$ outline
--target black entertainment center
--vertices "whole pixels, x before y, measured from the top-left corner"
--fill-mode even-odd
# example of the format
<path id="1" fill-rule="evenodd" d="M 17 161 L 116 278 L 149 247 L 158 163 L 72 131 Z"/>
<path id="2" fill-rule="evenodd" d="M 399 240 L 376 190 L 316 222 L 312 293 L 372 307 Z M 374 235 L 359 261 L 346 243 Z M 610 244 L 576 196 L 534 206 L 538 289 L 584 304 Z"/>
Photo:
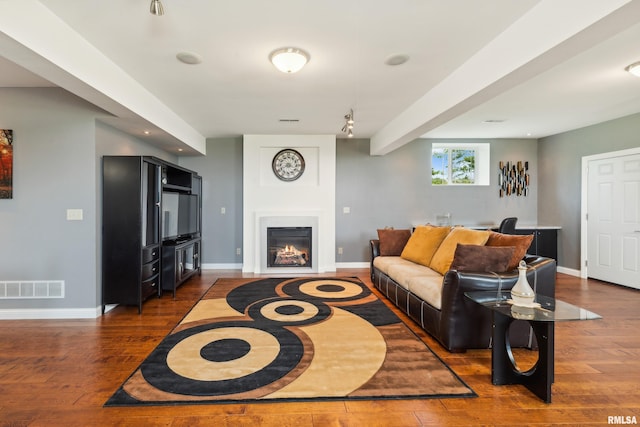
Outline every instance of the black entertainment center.
<path id="1" fill-rule="evenodd" d="M 161 296 L 163 291 L 172 291 L 174 296 L 178 286 L 195 274 L 200 274 L 202 179 L 197 173 L 151 156 L 103 156 L 102 249 L 102 312 L 108 304 L 136 305 L 141 313 L 143 301 L 152 296 Z"/>

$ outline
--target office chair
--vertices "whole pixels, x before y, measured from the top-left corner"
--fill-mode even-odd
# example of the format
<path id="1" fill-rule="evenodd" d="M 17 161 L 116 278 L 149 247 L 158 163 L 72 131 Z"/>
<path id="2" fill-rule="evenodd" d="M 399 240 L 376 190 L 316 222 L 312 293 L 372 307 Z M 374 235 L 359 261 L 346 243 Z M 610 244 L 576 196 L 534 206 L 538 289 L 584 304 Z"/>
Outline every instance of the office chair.
<path id="1" fill-rule="evenodd" d="M 515 234 L 515 229 L 517 221 L 517 217 L 509 217 L 504 219 L 503 219 L 499 227 L 498 232 L 504 234 Z"/>

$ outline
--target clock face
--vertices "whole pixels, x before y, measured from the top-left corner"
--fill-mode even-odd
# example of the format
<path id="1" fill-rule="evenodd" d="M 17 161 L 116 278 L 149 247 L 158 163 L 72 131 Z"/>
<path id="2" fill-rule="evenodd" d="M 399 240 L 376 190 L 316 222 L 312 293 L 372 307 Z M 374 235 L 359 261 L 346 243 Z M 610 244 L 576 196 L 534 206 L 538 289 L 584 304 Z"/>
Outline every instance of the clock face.
<path id="1" fill-rule="evenodd" d="M 305 170 L 305 161 L 301 154 L 295 150 L 291 149 L 283 149 L 276 154 L 272 162 L 272 168 L 276 176 L 283 181 L 293 181 L 299 178 Z"/>

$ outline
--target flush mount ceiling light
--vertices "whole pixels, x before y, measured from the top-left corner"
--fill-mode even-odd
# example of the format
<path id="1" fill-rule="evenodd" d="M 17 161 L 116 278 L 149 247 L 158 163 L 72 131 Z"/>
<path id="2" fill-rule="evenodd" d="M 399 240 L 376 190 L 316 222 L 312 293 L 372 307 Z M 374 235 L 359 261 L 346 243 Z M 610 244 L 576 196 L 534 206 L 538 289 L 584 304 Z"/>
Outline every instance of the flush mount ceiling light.
<path id="1" fill-rule="evenodd" d="M 164 9 L 162 4 L 160 0 L 152 0 L 151 2 L 150 9 L 150 13 L 153 15 L 160 16 L 164 15 Z"/>
<path id="2" fill-rule="evenodd" d="M 345 120 L 345 124 L 342 128 L 341 130 L 343 133 L 347 133 L 348 138 L 353 138 L 353 134 L 354 116 L 352 108 L 349 113 L 344 116 Z"/>
<path id="3" fill-rule="evenodd" d="M 300 71 L 306 64 L 310 58 L 308 53 L 301 49 L 293 47 L 284 47 L 286 48 L 281 48 L 274 51 L 269 55 L 269 59 L 277 69 L 284 73 L 294 73 Z"/>
<path id="4" fill-rule="evenodd" d="M 640 61 L 629 65 L 630 66 L 625 67 L 625 70 L 635 76 L 640 77 Z"/>

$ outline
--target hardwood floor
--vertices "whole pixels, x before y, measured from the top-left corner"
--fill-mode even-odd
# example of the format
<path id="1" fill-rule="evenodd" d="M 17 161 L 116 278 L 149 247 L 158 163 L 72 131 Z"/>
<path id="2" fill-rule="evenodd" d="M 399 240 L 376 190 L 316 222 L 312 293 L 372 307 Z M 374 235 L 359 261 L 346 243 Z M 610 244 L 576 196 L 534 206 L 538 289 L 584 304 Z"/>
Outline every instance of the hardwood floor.
<path id="1" fill-rule="evenodd" d="M 477 398 L 461 399 L 350 401 L 307 403 L 281 403 L 103 408 L 103 404 L 218 277 L 240 277 L 241 273 L 233 271 L 207 271 L 179 287 L 175 301 L 170 295 L 147 301 L 140 316 L 135 307 L 118 307 L 96 320 L 60 320 L 0 321 L 0 426 L 243 426 L 325 426 L 516 425 L 607 425 L 610 416 L 635 417 L 640 423 L 640 293 L 635 290 L 558 274 L 557 297 L 603 315 L 601 320 L 557 323 L 556 328 L 554 403 L 545 404 L 521 386 L 492 386 L 490 375 L 490 350 L 476 350 L 461 354 L 450 354 L 411 322 L 407 321 L 425 342 L 478 394 Z M 371 284 L 367 270 L 339 270 L 338 275 L 357 276 L 366 283 Z M 535 353 L 523 350 L 516 353 L 516 359 L 524 365 L 533 363 Z"/>

